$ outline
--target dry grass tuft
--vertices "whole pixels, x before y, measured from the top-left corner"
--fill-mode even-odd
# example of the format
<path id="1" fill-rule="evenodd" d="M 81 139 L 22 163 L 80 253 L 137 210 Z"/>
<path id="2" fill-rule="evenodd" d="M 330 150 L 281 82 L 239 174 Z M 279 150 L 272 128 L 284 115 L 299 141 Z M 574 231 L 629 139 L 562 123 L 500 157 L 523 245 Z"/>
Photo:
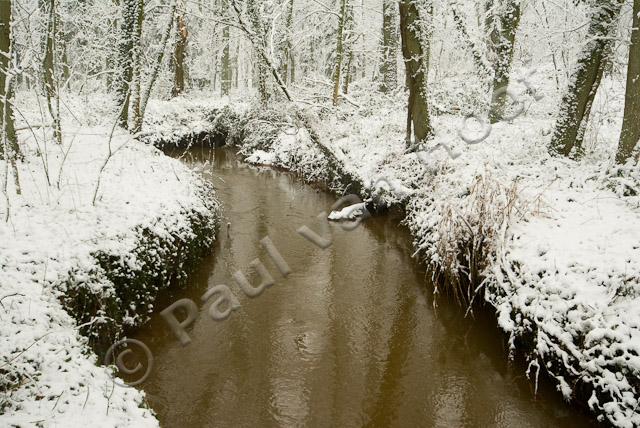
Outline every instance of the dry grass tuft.
<path id="1" fill-rule="evenodd" d="M 443 292 L 451 296 L 461 305 L 470 307 L 483 285 L 484 274 L 494 256 L 498 240 L 502 235 L 500 231 L 507 227 L 513 214 L 519 210 L 518 182 L 513 182 L 506 185 L 496 180 L 488 172 L 476 177 L 465 197 L 445 203 L 441 218 L 436 227 L 439 238 L 436 246 L 437 258 L 439 262 L 436 277 L 436 294 Z"/>

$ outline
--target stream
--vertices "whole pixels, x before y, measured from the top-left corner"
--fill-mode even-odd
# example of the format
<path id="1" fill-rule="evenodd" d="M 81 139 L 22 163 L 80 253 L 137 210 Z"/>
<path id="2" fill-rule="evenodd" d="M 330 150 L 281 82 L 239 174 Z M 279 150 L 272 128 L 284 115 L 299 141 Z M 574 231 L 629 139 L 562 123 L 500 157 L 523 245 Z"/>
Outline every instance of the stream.
<path id="1" fill-rule="evenodd" d="M 501 427 L 589 426 L 593 422 L 577 408 L 565 403 L 548 382 L 540 382 L 537 397 L 521 363 L 509 363 L 503 338 L 491 313 L 464 318 L 464 311 L 441 298 L 434 309 L 429 279 L 423 267 L 412 257 L 411 236 L 392 215 L 372 217 L 351 232 L 332 222 L 333 244 L 325 250 L 295 232 L 303 224 L 320 233 L 319 213 L 330 209 L 336 197 L 305 184 L 291 174 L 245 165 L 228 149 L 192 150 L 181 158 L 213 183 L 225 209 L 214 253 L 191 278 L 189 287 L 160 297 L 152 320 L 131 337 L 143 341 L 154 354 L 155 368 L 142 386 L 163 427 L 267 427 L 286 426 L 381 427 L 456 426 Z M 183 297 L 195 301 L 201 313 L 187 331 L 193 342 L 183 347 L 158 312 Z M 227 284 L 242 305 L 224 321 L 214 321 L 208 314 L 209 305 L 200 299 L 208 287 Z M 258 297 L 250 298 L 242 292 L 231 275 L 240 269 L 254 286 L 260 281 L 248 266 L 253 259 L 261 258 L 276 282 Z M 291 269 L 287 278 L 282 276 L 259 241 L 268 235 Z"/>

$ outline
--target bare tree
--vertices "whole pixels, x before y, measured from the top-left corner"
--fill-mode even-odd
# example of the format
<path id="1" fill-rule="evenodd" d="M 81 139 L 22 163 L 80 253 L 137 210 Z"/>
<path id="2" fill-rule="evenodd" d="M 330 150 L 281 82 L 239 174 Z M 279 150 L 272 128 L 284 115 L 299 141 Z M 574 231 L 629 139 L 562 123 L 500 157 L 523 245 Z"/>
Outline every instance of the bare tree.
<path id="1" fill-rule="evenodd" d="M 433 133 L 431 126 L 427 94 L 427 80 L 429 61 L 429 31 L 426 24 L 432 13 L 432 5 L 430 1 L 416 0 L 401 0 L 399 4 L 400 12 L 400 29 L 402 40 L 402 48 L 406 73 L 406 85 L 409 91 L 406 138 L 407 148 L 413 148 L 431 137 Z M 415 139 L 415 145 L 411 145 L 412 133 L 412 126 Z"/>
<path id="2" fill-rule="evenodd" d="M 43 80 L 48 109 L 53 120 L 54 134 L 55 141 L 59 144 L 62 144 L 62 137 L 59 107 L 58 83 L 55 71 L 56 62 L 55 60 L 56 44 L 58 36 L 59 17 L 57 11 L 57 4 L 56 0 L 49 0 L 46 4 L 48 8 L 48 12 L 47 31 L 45 41 L 45 51 L 43 63 Z"/>
<path id="3" fill-rule="evenodd" d="M 224 24 L 222 30 L 222 50 L 221 73 L 221 91 L 222 95 L 229 95 L 232 82 L 230 51 L 230 28 L 228 24 Z M 228 16 L 229 8 L 228 0 L 221 0 L 221 16 Z"/>
<path id="4" fill-rule="evenodd" d="M 180 95 L 185 90 L 185 61 L 188 38 L 188 31 L 186 26 L 184 6 L 184 0 L 181 0 L 176 17 L 177 40 L 176 40 L 173 58 L 174 72 L 174 79 L 172 91 L 172 96 L 174 97 Z"/>
<path id="5" fill-rule="evenodd" d="M 269 68 L 260 52 L 264 52 L 266 56 L 267 48 L 266 37 L 260 6 L 256 0 L 247 0 L 247 13 L 250 21 L 253 28 L 254 38 L 252 42 L 257 49 L 256 53 L 257 83 L 261 101 L 263 105 L 267 105 L 270 99 L 270 94 L 268 82 Z"/>
<path id="6" fill-rule="evenodd" d="M 238 3 L 238 0 L 230 0 L 231 5 L 235 12 L 239 27 L 249 39 L 267 72 L 270 70 L 272 76 L 275 81 L 288 101 L 294 101 L 286 85 L 272 59 L 269 55 L 266 48 L 266 41 L 263 33 L 257 31 L 249 25 L 243 17 L 243 14 Z M 249 0 L 250 3 L 256 0 Z"/>
<path id="7" fill-rule="evenodd" d="M 141 78 L 142 80 L 142 58 L 143 54 L 142 39 L 142 32 L 144 20 L 144 0 L 138 0 L 137 12 L 133 37 L 133 66 L 132 81 L 131 96 L 132 98 L 133 124 L 142 123 L 141 105 L 142 99 Z"/>
<path id="8" fill-rule="evenodd" d="M 332 98 L 334 107 L 338 105 L 340 91 L 341 75 L 343 66 L 344 54 L 344 36 L 347 20 L 348 4 L 350 0 L 340 0 L 340 8 L 335 55 L 335 62 L 333 74 L 333 96 Z"/>
<path id="9" fill-rule="evenodd" d="M 476 67 L 482 77 L 490 77 L 492 74 L 492 67 L 487 60 L 484 47 L 476 42 L 468 30 L 464 14 L 457 0 L 453 0 L 450 5 L 450 7 L 456 27 L 471 53 Z"/>
<path id="10" fill-rule="evenodd" d="M 629 49 L 629 55 L 624 115 L 621 135 L 616 160 L 620 163 L 626 162 L 632 155 L 640 139 L 640 27 L 640 0 L 634 0 L 633 13 L 633 20 L 631 42 Z"/>
<path id="11" fill-rule="evenodd" d="M 355 73 L 354 56 L 353 48 L 356 37 L 354 30 L 355 23 L 354 14 L 354 8 L 352 3 L 348 4 L 345 26 L 344 39 L 344 59 L 345 57 L 343 74 L 342 89 L 343 94 L 348 94 L 349 90 L 349 86 Z"/>
<path id="12" fill-rule="evenodd" d="M 120 38 L 118 48 L 118 55 L 120 71 L 116 84 L 116 101 L 120 107 L 120 115 L 118 123 L 122 128 L 128 128 L 128 123 L 131 97 L 134 92 L 134 82 L 137 78 L 136 73 L 140 47 L 144 0 L 123 0 L 121 8 L 122 12 Z"/>
<path id="13" fill-rule="evenodd" d="M 11 64 L 11 45 L 12 5 L 12 1 L 0 1 L 0 118 L 2 125 L 2 133 L 8 144 L 0 143 L 0 158 L 6 158 L 15 159 L 21 155 L 17 140 L 14 124 L 14 115 L 12 103 L 12 97 L 13 95 L 10 72 Z"/>
<path id="14" fill-rule="evenodd" d="M 383 0 L 383 7 L 382 45 L 382 59 L 380 69 L 381 80 L 382 80 L 379 90 L 384 93 L 392 91 L 397 87 L 397 66 L 398 44 L 398 11 L 395 0 Z"/>
<path id="15" fill-rule="evenodd" d="M 590 24 L 588 31 L 588 40 L 582 49 L 578 57 L 578 62 L 570 79 L 569 85 L 563 97 L 555 130 L 549 150 L 552 154 L 557 155 L 569 156 L 575 158 L 579 157 L 583 151 L 582 144 L 586 127 L 594 99 L 600 84 L 607 61 L 611 51 L 612 35 L 615 30 L 618 17 L 624 0 L 606 0 L 598 2 L 591 6 Z"/>
<path id="16" fill-rule="evenodd" d="M 287 14 L 284 32 L 285 30 L 281 67 L 280 73 L 285 82 L 295 82 L 295 60 L 293 54 L 293 47 L 292 38 L 294 10 L 294 0 L 288 0 L 287 8 Z"/>
<path id="17" fill-rule="evenodd" d="M 141 131 L 147 104 L 160 71 L 170 36 L 172 31 L 177 9 L 177 0 L 173 0 L 173 3 L 170 9 L 170 14 L 158 54 L 147 85 L 141 96 L 140 103 L 139 113 L 136 117 L 132 132 L 137 133 Z"/>
<path id="18" fill-rule="evenodd" d="M 519 25 L 521 14 L 520 0 L 489 0 L 488 4 L 486 25 L 489 36 L 489 49 L 492 60 L 494 75 L 492 89 L 493 90 L 489 115 L 490 123 L 496 123 L 502 120 L 507 101 L 507 91 L 513 59 L 516 35 Z"/>

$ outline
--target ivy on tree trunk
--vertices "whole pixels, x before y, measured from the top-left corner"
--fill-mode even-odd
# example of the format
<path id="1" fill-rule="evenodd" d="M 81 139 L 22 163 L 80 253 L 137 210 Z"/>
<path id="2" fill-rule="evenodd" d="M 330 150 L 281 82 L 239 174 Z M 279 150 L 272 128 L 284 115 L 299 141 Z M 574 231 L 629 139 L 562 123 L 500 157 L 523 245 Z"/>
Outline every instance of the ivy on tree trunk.
<path id="1" fill-rule="evenodd" d="M 247 13 L 255 34 L 256 36 L 254 42 L 258 44 L 256 53 L 254 51 L 256 58 L 257 84 L 261 102 L 263 105 L 267 105 L 270 99 L 270 92 L 268 82 L 269 66 L 265 61 L 263 55 L 266 55 L 267 51 L 266 37 L 261 14 L 260 7 L 256 0 L 248 0 L 247 5 Z"/>
<path id="2" fill-rule="evenodd" d="M 521 14 L 520 0 L 502 0 L 495 2 L 490 2 L 493 10 L 487 10 L 487 20 L 490 43 L 490 50 L 492 54 L 494 75 L 493 79 L 491 105 L 489 115 L 490 123 L 496 123 L 502 120 L 507 102 L 507 91 L 513 59 L 516 35 L 519 25 Z"/>
<path id="3" fill-rule="evenodd" d="M 55 70 L 56 63 L 55 58 L 56 44 L 58 37 L 58 28 L 59 20 L 57 12 L 57 4 L 56 0 L 50 0 L 47 2 L 48 8 L 48 15 L 47 32 L 45 40 L 45 51 L 43 63 L 43 76 L 44 88 L 49 112 L 52 118 L 54 131 L 54 139 L 58 144 L 62 144 L 62 137 L 59 108 L 58 85 Z"/>
<path id="4" fill-rule="evenodd" d="M 396 89 L 397 85 L 397 71 L 398 37 L 397 22 L 398 18 L 397 11 L 394 0 L 383 0 L 382 56 L 382 59 L 380 68 L 381 82 L 379 89 L 381 93 L 387 93 Z"/>
<path id="5" fill-rule="evenodd" d="M 283 46 L 281 68 L 280 73 L 285 83 L 294 81 L 295 75 L 293 52 L 292 34 L 293 28 L 294 6 L 294 0 L 288 0 L 287 11 L 287 16 L 284 29 L 285 33 Z"/>
<path id="6" fill-rule="evenodd" d="M 188 35 L 183 8 L 179 8 L 179 12 L 176 16 L 176 20 L 177 38 L 173 57 L 174 69 L 174 79 L 172 91 L 172 96 L 174 97 L 180 95 L 185 90 L 185 61 Z"/>
<path id="7" fill-rule="evenodd" d="M 624 116 L 622 130 L 616 160 L 620 163 L 625 163 L 632 155 L 640 139 L 640 28 L 640 0 L 634 0 L 633 13 L 633 20 L 631 42 L 629 49 L 629 56 Z"/>
<path id="8" fill-rule="evenodd" d="M 429 60 L 429 50 L 428 19 L 432 12 L 432 3 L 419 0 L 401 0 L 399 4 L 400 16 L 400 25 L 402 40 L 402 48 L 406 73 L 406 85 L 409 91 L 406 138 L 407 146 L 411 148 L 412 127 L 416 146 L 433 136 L 428 105 L 427 86 L 427 79 Z"/>
<path id="9" fill-rule="evenodd" d="M 14 116 L 12 104 L 12 98 L 13 92 L 9 74 L 9 70 L 11 65 L 11 49 L 12 1 L 0 1 L 0 120 L 2 124 L 2 133 L 8 144 L 0 143 L 0 158 L 10 158 L 15 159 L 21 155 L 17 140 L 14 124 Z M 5 153 L 5 148 L 12 153 Z"/>
<path id="10" fill-rule="evenodd" d="M 562 100 L 559 115 L 549 150 L 552 154 L 578 158 L 583 152 L 582 145 L 591 108 L 601 81 L 608 58 L 611 52 L 612 36 L 616 29 L 617 20 L 624 0 L 606 0 L 593 5 L 588 32 L 588 41 L 578 56 L 578 62 L 570 79 L 569 85 Z"/>

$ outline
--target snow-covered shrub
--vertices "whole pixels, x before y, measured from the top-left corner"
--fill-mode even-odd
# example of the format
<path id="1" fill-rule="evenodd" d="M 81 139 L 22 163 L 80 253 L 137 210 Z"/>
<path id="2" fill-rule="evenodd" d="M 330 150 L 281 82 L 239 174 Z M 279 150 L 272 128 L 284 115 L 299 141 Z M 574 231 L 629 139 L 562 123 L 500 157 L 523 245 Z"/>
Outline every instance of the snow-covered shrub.
<path id="1" fill-rule="evenodd" d="M 211 123 L 210 132 L 214 140 L 219 141 L 225 144 L 232 144 L 237 137 L 236 132 L 240 118 L 240 114 L 230 106 L 226 106 L 222 108 L 212 111 L 206 115 L 207 121 Z"/>
<path id="2" fill-rule="evenodd" d="M 407 223 L 417 238 L 416 245 L 422 252 L 425 260 L 433 272 L 436 293 L 442 292 L 451 296 L 461 304 L 470 305 L 474 299 L 495 251 L 497 240 L 501 238 L 500 232 L 505 228 L 518 204 L 517 182 L 506 185 L 493 178 L 489 171 L 479 175 L 467 186 L 449 198 L 439 200 L 423 196 L 428 193 L 438 194 L 448 187 L 453 188 L 452 184 L 447 182 L 447 174 L 434 175 L 430 180 L 430 189 L 419 196 L 411 199 L 407 207 Z"/>
<path id="3" fill-rule="evenodd" d="M 274 145 L 278 143 L 278 138 L 283 130 L 294 126 L 293 120 L 288 113 L 288 109 L 284 106 L 271 108 L 252 108 L 244 115 L 240 119 L 232 128 L 236 129 L 233 140 L 238 145 L 240 155 L 246 156 L 258 150 L 268 152 L 272 150 Z"/>
<path id="4" fill-rule="evenodd" d="M 636 207 L 640 207 L 640 163 L 637 161 L 630 161 L 624 165 L 616 165 L 607 170 L 604 178 L 605 184 L 615 192 L 619 196 L 623 198 L 629 203 Z"/>

